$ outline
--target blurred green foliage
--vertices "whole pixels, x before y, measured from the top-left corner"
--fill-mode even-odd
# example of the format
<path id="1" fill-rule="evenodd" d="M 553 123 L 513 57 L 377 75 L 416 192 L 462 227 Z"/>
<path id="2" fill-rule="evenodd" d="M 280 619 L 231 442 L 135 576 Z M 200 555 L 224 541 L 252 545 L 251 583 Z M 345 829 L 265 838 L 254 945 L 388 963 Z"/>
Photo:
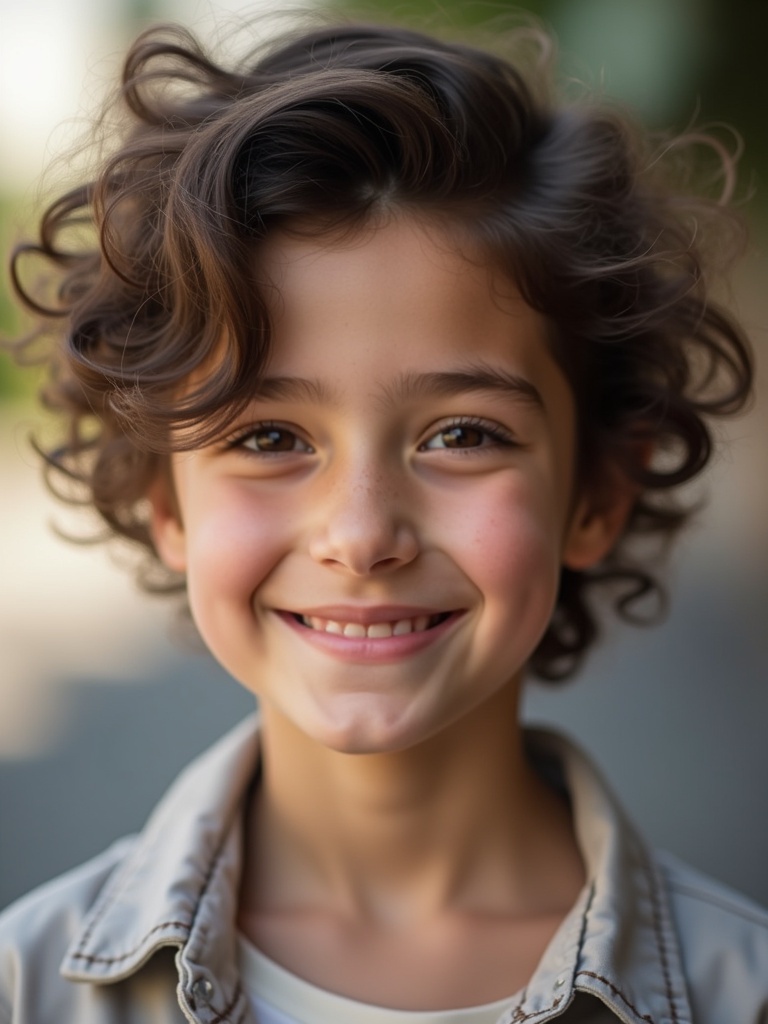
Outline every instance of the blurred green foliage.
<path id="1" fill-rule="evenodd" d="M 15 300 L 12 296 L 8 267 L 9 252 L 16 239 L 19 229 L 17 218 L 18 205 L 12 197 L 0 197 L 0 248 L 3 260 L 2 273 L 0 277 L 0 337 L 5 341 L 16 339 L 23 329 L 23 317 Z M 38 376 L 34 371 L 16 366 L 14 361 L 6 351 L 0 349 L 0 402 L 26 397 L 32 394 L 36 388 Z"/>

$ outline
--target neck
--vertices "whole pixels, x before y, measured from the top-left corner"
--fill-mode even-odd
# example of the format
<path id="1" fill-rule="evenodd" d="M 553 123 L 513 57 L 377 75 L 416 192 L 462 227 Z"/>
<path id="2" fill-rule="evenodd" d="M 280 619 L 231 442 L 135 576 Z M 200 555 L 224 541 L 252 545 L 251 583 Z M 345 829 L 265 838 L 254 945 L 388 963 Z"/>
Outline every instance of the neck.
<path id="1" fill-rule="evenodd" d="M 541 780 L 526 760 L 517 714 L 517 686 L 510 685 L 470 715 L 414 749 L 380 754 L 343 754 L 314 743 L 271 707 L 264 708 L 263 779 L 250 816 L 244 897 L 246 906 L 267 910 L 311 907 L 374 921 L 425 919 L 451 909 L 530 916 L 569 907 L 581 881 L 581 867 L 565 805 Z"/>

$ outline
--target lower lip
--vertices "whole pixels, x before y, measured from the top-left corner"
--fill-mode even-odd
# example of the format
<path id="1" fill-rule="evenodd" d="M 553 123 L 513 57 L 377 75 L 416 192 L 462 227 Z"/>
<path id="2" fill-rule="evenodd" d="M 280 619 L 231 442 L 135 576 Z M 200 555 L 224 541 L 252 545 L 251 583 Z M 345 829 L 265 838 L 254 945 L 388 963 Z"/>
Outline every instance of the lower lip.
<path id="1" fill-rule="evenodd" d="M 430 629 L 402 635 L 381 638 L 359 637 L 348 637 L 309 628 L 301 623 L 290 613 L 278 612 L 278 617 L 307 643 L 319 650 L 339 660 L 360 663 L 387 663 L 405 659 L 427 648 L 445 636 L 462 616 L 464 612 L 455 612 L 442 622 Z"/>

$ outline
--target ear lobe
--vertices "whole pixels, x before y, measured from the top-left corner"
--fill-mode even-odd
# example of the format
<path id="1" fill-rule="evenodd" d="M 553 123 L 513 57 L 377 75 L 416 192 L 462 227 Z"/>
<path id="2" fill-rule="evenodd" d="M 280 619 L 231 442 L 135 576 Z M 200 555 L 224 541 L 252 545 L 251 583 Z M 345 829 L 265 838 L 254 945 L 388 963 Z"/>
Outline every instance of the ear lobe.
<path id="1" fill-rule="evenodd" d="M 158 555 L 166 567 L 177 573 L 184 573 L 186 569 L 186 550 L 185 533 L 169 472 L 158 476 L 148 490 L 147 497 L 150 507 L 150 532 Z"/>
<path id="2" fill-rule="evenodd" d="M 621 535 L 634 505 L 638 492 L 638 487 L 625 479 L 621 483 L 614 481 L 610 487 L 597 493 L 583 495 L 577 503 L 567 531 L 562 560 L 564 566 L 573 570 L 583 570 L 594 566 L 609 554 Z"/>

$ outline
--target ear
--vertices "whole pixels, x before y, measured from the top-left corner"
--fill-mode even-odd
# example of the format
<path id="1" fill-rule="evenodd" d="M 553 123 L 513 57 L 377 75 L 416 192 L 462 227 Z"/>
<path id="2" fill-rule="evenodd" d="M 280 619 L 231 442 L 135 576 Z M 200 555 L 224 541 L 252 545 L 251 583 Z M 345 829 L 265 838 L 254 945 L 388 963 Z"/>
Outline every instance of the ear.
<path id="1" fill-rule="evenodd" d="M 158 555 L 166 567 L 177 573 L 184 573 L 186 569 L 186 537 L 171 476 L 170 469 L 159 473 L 147 492 L 147 497 L 150 507 L 150 532 Z"/>
<path id="2" fill-rule="evenodd" d="M 574 570 L 584 570 L 595 565 L 608 555 L 620 537 L 639 494 L 640 487 L 621 474 L 613 472 L 609 479 L 582 494 L 577 502 L 571 517 L 566 535 L 562 559 L 563 565 Z"/>

